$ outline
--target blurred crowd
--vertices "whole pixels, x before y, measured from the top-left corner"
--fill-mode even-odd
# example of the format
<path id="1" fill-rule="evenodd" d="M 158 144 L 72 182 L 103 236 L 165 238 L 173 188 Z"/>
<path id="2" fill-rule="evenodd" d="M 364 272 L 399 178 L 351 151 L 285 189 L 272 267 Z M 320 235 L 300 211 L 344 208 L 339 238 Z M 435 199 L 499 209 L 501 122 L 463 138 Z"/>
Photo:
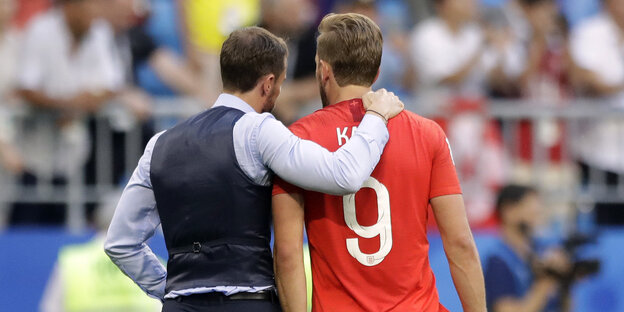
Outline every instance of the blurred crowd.
<path id="1" fill-rule="evenodd" d="M 532 163 L 534 139 L 546 148 L 550 164 L 572 163 L 579 166 L 582 178 L 599 171 L 609 184 L 617 184 L 624 169 L 624 127 L 621 119 L 584 124 L 582 136 L 571 138 L 562 123 L 550 120 L 538 123 L 523 121 L 515 124 L 514 151 L 505 150 L 499 121 L 485 117 L 491 99 L 523 100 L 520 111 L 542 106 L 565 109 L 574 98 L 593 98 L 601 101 L 597 105 L 624 109 L 624 7 L 620 0 L 231 0 L 0 0 L 0 166 L 22 186 L 67 185 L 73 176 L 95 184 L 93 159 L 98 143 L 95 119 L 107 111 L 112 132 L 113 181 L 123 185 L 127 131 L 140 127 L 145 138 L 162 129 L 154 120 L 155 98 L 178 96 L 194 99 L 198 109 L 209 107 L 221 90 L 218 51 L 232 29 L 257 24 L 286 39 L 289 47 L 287 79 L 274 114 L 286 124 L 321 107 L 314 63 L 316 27 L 322 16 L 330 12 L 355 12 L 367 15 L 379 24 L 384 34 L 384 51 L 380 74 L 373 88 L 385 88 L 400 95 L 408 108 L 436 119 L 447 130 L 472 223 L 488 224 L 494 216 L 495 191 L 511 179 L 512 163 Z M 38 222 L 62 223 L 66 215 L 64 204 L 18 202 L 11 205 L 10 221 L 15 224 Z M 562 146 L 566 140 L 573 141 L 574 155 L 563 157 Z M 23 113 L 20 118 L 9 118 L 15 110 Z M 605 207 L 622 206 L 610 202 Z"/>

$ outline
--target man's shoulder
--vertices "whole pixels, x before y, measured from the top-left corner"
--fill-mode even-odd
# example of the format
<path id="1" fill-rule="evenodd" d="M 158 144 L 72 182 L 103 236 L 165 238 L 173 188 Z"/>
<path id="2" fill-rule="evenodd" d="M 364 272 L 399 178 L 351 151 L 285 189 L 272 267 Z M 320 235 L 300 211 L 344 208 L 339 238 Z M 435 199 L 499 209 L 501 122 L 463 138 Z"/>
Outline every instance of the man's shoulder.
<path id="1" fill-rule="evenodd" d="M 398 115 L 398 116 L 391 120 L 391 125 L 394 126 L 395 124 L 401 127 L 409 127 L 411 131 L 416 131 L 422 133 L 426 135 L 438 134 L 439 132 L 443 131 L 437 122 L 431 119 L 427 118 L 408 110 L 405 110 Z M 402 128 L 401 131 L 405 131 Z"/>

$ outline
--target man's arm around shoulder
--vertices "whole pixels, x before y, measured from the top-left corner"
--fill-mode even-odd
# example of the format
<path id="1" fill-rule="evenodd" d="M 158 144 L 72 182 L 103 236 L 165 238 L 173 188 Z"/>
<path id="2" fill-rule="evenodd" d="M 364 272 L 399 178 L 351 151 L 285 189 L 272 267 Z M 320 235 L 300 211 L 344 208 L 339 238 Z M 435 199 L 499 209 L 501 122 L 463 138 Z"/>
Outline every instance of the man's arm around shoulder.
<path id="1" fill-rule="evenodd" d="M 370 175 L 377 164 L 388 140 L 389 136 L 386 126 L 387 120 L 399 114 L 403 109 L 403 103 L 394 94 L 381 90 L 374 93 L 370 92 L 362 98 L 368 111 L 360 126 L 351 139 L 334 153 L 311 141 L 300 139 L 294 135 L 281 123 L 272 118 L 265 118 L 259 126 L 256 140 L 258 152 L 262 163 L 286 181 L 305 189 L 336 195 L 343 195 L 356 192 Z"/>

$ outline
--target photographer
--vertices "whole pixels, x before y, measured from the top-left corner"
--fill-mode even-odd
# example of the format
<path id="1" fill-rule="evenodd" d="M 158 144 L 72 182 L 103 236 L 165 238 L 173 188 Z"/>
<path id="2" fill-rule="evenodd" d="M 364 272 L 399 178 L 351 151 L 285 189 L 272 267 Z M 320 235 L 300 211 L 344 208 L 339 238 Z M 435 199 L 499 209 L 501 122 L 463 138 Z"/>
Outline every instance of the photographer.
<path id="1" fill-rule="evenodd" d="M 538 195 L 535 189 L 529 187 L 516 185 L 510 185 L 503 188 L 498 195 L 496 210 L 501 222 L 500 227 L 501 240 L 486 261 L 485 281 L 488 310 L 496 312 L 513 311 L 531 312 L 536 311 L 566 311 L 567 301 L 561 294 L 561 285 L 559 276 L 565 276 L 571 269 L 570 259 L 562 249 L 550 249 L 538 256 L 534 249 L 532 236 L 539 221 L 540 213 L 540 204 Z"/>

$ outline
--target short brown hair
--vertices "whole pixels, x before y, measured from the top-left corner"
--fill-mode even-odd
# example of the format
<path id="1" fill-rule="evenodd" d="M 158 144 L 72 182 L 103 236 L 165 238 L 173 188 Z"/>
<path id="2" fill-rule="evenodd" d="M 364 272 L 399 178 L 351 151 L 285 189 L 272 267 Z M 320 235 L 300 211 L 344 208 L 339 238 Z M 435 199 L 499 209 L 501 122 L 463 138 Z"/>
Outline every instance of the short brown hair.
<path id="1" fill-rule="evenodd" d="M 324 17 L 318 28 L 319 34 L 317 41 L 317 52 L 320 59 L 330 64 L 333 70 L 335 78 L 339 86 L 352 85 L 371 86 L 377 75 L 381 61 L 383 40 L 379 27 L 369 18 L 363 15 L 354 13 L 340 14 L 330 13 Z"/>
<path id="2" fill-rule="evenodd" d="M 278 77 L 285 71 L 285 58 L 288 52 L 284 40 L 274 35 L 268 31 L 262 28 L 254 26 L 240 29 L 232 32 L 222 46 L 220 58 L 221 75 L 224 89 L 230 91 L 247 92 L 254 88 L 261 77 L 271 73 Z"/>

